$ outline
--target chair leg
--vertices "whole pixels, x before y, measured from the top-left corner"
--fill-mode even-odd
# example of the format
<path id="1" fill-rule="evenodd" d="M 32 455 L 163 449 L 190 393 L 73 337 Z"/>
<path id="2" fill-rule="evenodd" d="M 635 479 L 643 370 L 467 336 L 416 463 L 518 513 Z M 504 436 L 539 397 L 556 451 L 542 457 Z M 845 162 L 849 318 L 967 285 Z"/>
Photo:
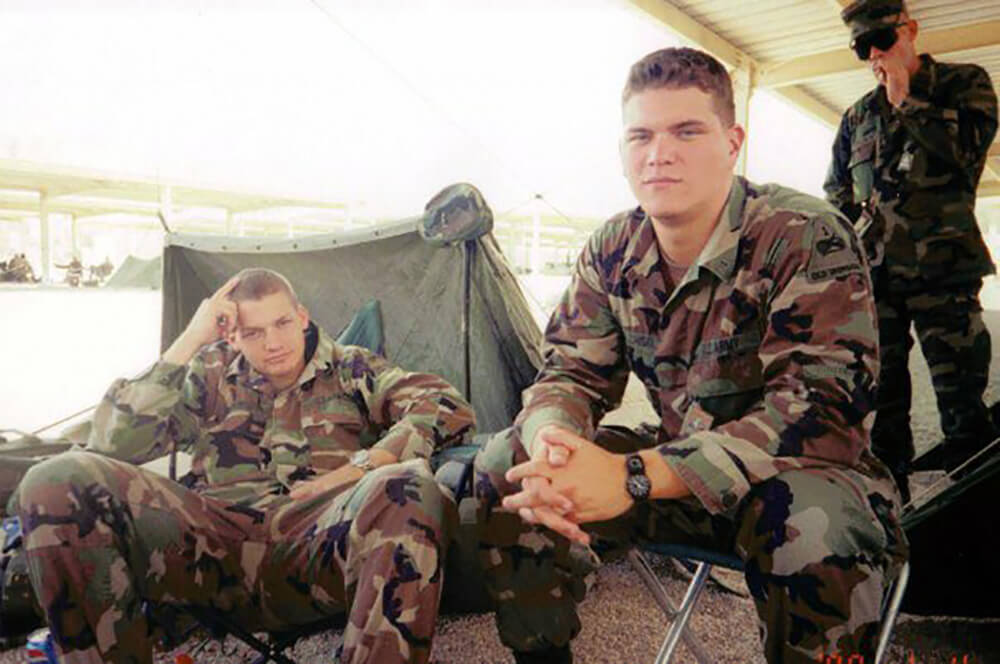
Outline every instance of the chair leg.
<path id="1" fill-rule="evenodd" d="M 278 651 L 272 648 L 260 653 L 250 664 L 267 664 L 267 662 L 275 662 L 278 664 L 295 664 L 294 661 L 285 656 L 282 651 Z"/>
<path id="2" fill-rule="evenodd" d="M 655 664 L 670 664 L 675 650 L 681 638 L 684 634 L 695 605 L 703 589 L 712 566 L 704 562 L 700 562 L 688 587 L 677 614 L 672 623 L 655 661 Z"/>
<path id="3" fill-rule="evenodd" d="M 666 591 L 646 557 L 640 552 L 635 549 L 629 549 L 628 556 L 630 562 L 663 612 L 669 619 L 674 620 L 680 610 Z M 709 664 L 713 661 L 698 637 L 689 630 L 685 630 L 682 635 L 685 644 L 700 664 Z"/>
<path id="4" fill-rule="evenodd" d="M 263 664 L 269 661 L 273 661 L 277 664 L 296 664 L 293 660 L 284 655 L 283 650 L 275 650 L 274 646 L 258 638 L 251 632 L 224 616 L 203 607 L 188 607 L 187 612 L 194 616 L 198 621 L 214 630 L 230 634 L 258 652 L 258 657 L 254 660 L 254 664 Z"/>
<path id="5" fill-rule="evenodd" d="M 887 650 L 888 644 L 896 621 L 903 596 L 907 587 L 910 570 L 909 563 L 905 562 L 901 569 L 898 577 L 891 586 L 889 602 L 882 620 L 878 641 L 874 664 L 881 664 Z"/>
<path id="6" fill-rule="evenodd" d="M 638 573 L 664 614 L 671 619 L 676 615 L 678 609 L 668 594 L 645 556 L 634 549 L 629 549 L 628 558 L 633 567 Z"/>

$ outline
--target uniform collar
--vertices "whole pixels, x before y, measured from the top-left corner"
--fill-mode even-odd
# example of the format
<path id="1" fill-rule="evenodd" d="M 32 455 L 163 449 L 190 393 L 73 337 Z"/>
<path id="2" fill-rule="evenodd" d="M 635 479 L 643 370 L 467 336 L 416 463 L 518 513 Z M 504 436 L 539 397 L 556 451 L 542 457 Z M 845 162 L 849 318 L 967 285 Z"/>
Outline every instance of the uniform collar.
<path id="1" fill-rule="evenodd" d="M 736 271 L 737 256 L 746 198 L 747 181 L 738 176 L 734 176 L 728 198 L 715 229 L 695 262 L 696 265 L 706 268 L 722 281 L 730 280 Z"/>
<path id="2" fill-rule="evenodd" d="M 921 53 L 919 57 L 921 64 L 915 75 L 919 74 L 922 72 L 933 75 L 937 63 L 933 56 L 928 53 Z"/>
<path id="3" fill-rule="evenodd" d="M 297 389 L 316 378 L 319 373 L 329 371 L 332 366 L 331 359 L 333 357 L 334 343 L 330 337 L 311 320 L 305 332 L 306 337 L 305 352 L 306 364 L 295 385 Z M 228 365 L 226 375 L 227 379 L 259 392 L 270 392 L 274 390 L 268 378 L 255 369 L 240 351 Z"/>
<path id="4" fill-rule="evenodd" d="M 920 62 L 920 66 L 911 78 L 911 93 L 915 91 L 926 95 L 936 87 L 938 75 L 938 63 L 931 55 L 924 53 L 919 56 Z"/>
<path id="5" fill-rule="evenodd" d="M 734 175 L 728 197 L 719 219 L 706 244 L 681 281 L 680 286 L 696 279 L 702 266 L 723 281 L 730 279 L 736 271 L 736 261 L 745 204 L 747 181 L 740 177 Z M 652 220 L 640 207 L 634 214 L 641 215 L 641 222 L 634 239 L 632 249 L 629 253 L 637 257 L 635 264 L 642 275 L 649 277 L 657 270 L 660 256 Z"/>

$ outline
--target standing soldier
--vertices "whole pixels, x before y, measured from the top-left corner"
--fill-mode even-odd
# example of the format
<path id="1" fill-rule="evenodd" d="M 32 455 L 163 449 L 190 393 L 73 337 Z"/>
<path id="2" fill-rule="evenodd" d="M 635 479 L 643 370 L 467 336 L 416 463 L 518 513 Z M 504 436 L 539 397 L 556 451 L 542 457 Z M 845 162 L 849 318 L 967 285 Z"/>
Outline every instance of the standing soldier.
<path id="1" fill-rule="evenodd" d="M 951 470 L 996 436 L 983 400 L 991 354 L 989 334 L 982 320 L 979 293 L 984 276 L 996 272 L 974 216 L 976 190 L 997 126 L 997 99 L 986 71 L 972 64 L 945 64 L 915 50 L 918 23 L 909 16 L 902 0 L 858 0 L 842 12 L 858 57 L 869 64 L 879 85 L 848 109 L 842 120 L 833 147 L 833 160 L 824 186 L 828 199 L 849 217 L 863 236 L 873 271 L 878 316 L 881 366 L 873 438 L 873 451 L 889 465 L 905 499 L 909 500 L 908 477 L 914 454 L 913 437 L 910 429 L 911 383 L 907 361 L 913 344 L 909 329 L 913 324 L 930 367 L 945 439 L 937 462 Z"/>
<path id="2" fill-rule="evenodd" d="M 67 661 L 152 663 L 153 633 L 143 603 L 212 607 L 251 629 L 278 629 L 315 622 L 330 614 L 349 614 L 340 662 L 377 664 L 427 661 L 440 599 L 444 554 L 455 511 L 434 480 L 426 461 L 435 447 L 459 443 L 474 425 L 472 408 L 442 378 L 403 371 L 359 347 L 338 345 L 313 323 L 283 276 L 267 270 L 251 269 L 239 273 L 199 307 L 188 327 L 150 370 L 136 379 L 115 382 L 98 408 L 86 450 L 64 453 L 31 468 L 18 488 L 18 512 L 23 524 L 31 581 L 61 656 Z M 132 465 L 163 455 L 173 444 L 192 452 L 192 470 L 179 484 Z"/>
<path id="3" fill-rule="evenodd" d="M 57 264 L 55 267 L 66 270 L 65 280 L 70 286 L 75 287 L 79 286 L 83 275 L 83 264 L 75 254 L 67 265 L 61 265 Z"/>

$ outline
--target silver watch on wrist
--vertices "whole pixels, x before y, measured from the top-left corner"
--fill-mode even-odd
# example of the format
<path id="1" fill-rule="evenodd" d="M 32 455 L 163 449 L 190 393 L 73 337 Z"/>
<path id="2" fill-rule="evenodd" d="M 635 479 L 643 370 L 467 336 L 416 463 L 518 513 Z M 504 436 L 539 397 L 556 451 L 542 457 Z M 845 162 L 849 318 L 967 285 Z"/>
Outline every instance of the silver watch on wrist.
<path id="1" fill-rule="evenodd" d="M 363 449 L 353 453 L 350 459 L 350 464 L 359 468 L 366 472 L 369 472 L 375 469 L 376 467 L 372 460 L 370 452 L 368 449 Z"/>

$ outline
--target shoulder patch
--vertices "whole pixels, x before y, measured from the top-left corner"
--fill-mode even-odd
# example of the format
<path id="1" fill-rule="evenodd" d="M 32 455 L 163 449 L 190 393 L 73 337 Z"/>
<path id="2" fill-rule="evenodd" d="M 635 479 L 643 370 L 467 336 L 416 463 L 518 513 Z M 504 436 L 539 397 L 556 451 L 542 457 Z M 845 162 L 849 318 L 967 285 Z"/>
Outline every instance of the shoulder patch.
<path id="1" fill-rule="evenodd" d="M 819 218 L 814 221 L 814 232 L 810 254 L 806 270 L 808 280 L 813 282 L 830 279 L 854 272 L 859 272 L 863 269 L 858 255 L 851 247 L 850 239 L 844 229 L 836 227 L 833 223 L 825 219 Z"/>

